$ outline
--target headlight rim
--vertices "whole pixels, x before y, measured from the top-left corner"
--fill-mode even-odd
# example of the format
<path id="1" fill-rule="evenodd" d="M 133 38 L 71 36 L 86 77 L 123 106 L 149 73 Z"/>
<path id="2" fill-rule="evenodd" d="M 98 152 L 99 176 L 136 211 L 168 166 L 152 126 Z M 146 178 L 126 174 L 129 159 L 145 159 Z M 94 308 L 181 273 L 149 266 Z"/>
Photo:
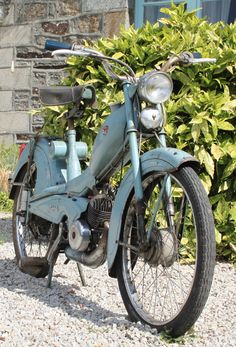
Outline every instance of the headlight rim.
<path id="1" fill-rule="evenodd" d="M 169 74 L 165 72 L 156 70 L 153 70 L 149 72 L 140 77 L 138 83 L 138 89 L 137 87 L 138 94 L 141 100 L 152 104 L 157 104 L 162 103 L 168 100 L 173 90 L 173 81 Z M 156 76 L 165 76 L 170 84 L 170 87 L 166 97 L 154 101 L 151 97 L 147 95 L 147 89 L 148 83 L 151 79 L 155 77 Z"/>

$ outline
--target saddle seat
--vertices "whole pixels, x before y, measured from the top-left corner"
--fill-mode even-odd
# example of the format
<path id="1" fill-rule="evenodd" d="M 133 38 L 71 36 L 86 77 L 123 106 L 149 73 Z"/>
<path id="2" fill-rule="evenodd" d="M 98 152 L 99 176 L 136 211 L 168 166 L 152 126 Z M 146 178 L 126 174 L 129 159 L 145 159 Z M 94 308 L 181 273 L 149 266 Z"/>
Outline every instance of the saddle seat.
<path id="1" fill-rule="evenodd" d="M 51 106 L 63 105 L 73 103 L 79 105 L 82 100 L 86 100 L 86 106 L 94 104 L 96 98 L 95 93 L 93 86 L 83 85 L 84 86 L 66 87 L 68 86 L 45 87 L 41 87 L 39 92 L 41 102 L 46 105 Z"/>

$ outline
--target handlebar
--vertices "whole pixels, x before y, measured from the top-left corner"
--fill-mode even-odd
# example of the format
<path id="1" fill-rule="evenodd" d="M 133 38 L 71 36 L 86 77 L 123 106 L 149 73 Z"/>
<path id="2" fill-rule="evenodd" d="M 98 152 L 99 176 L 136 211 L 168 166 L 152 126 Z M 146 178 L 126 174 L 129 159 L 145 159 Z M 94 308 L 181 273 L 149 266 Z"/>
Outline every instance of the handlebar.
<path id="1" fill-rule="evenodd" d="M 101 60 L 105 70 L 110 77 L 121 81 L 132 78 L 131 79 L 135 80 L 135 76 L 134 72 L 129 65 L 125 63 L 118 59 L 116 59 L 106 56 L 102 53 L 93 49 L 91 49 L 85 46 L 66 43 L 49 40 L 46 40 L 45 45 L 45 49 L 53 51 L 52 55 L 74 55 L 88 57 Z M 166 72 L 174 65 L 185 65 L 203 63 L 215 63 L 217 59 L 213 58 L 202 58 L 199 53 L 182 52 L 178 55 L 173 56 L 161 67 L 161 71 Z M 112 65 L 114 62 L 119 64 L 127 69 L 128 73 L 124 71 L 125 76 L 119 76 L 114 70 L 114 66 Z M 111 63 L 107 62 L 110 61 Z"/>
<path id="2" fill-rule="evenodd" d="M 91 49 L 85 46 L 79 45 L 73 45 L 56 41 L 46 40 L 45 49 L 51 50 L 53 56 L 60 55 L 74 55 L 79 56 L 90 57 L 101 61 L 105 70 L 109 76 L 113 79 L 119 80 L 121 81 L 129 79 L 135 79 L 135 74 L 131 67 L 127 64 L 117 59 L 106 56 L 102 53 L 93 49 Z M 114 66 L 111 64 L 115 62 L 126 68 L 129 72 L 122 71 L 126 76 L 121 76 L 117 74 L 114 70 Z M 116 65 L 116 69 L 118 68 Z M 111 63 L 107 62 L 110 61 Z"/>
<path id="3" fill-rule="evenodd" d="M 200 53 L 196 52 L 192 53 L 188 52 L 182 52 L 181 54 L 170 57 L 168 61 L 161 67 L 161 71 L 166 72 L 173 66 L 178 64 L 183 65 L 195 64 L 204 63 L 215 63 L 217 59 L 213 58 L 202 58 Z"/>

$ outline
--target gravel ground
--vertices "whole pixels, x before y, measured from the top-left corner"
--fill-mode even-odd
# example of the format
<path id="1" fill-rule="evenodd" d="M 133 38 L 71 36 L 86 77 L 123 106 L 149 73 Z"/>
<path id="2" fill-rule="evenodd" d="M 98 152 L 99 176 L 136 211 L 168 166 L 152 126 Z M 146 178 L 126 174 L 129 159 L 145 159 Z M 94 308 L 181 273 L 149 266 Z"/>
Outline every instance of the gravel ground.
<path id="1" fill-rule="evenodd" d="M 9 216 L 0 213 L 0 347 L 25 346 L 52 347 L 71 346 L 108 347 L 129 346 L 187 346 L 232 347 L 236 346 L 236 269 L 228 264 L 217 264 L 215 271 L 215 276 L 211 294 L 204 310 L 191 332 L 184 337 L 172 342 L 162 338 L 156 331 L 138 323 L 131 323 L 128 319 L 119 292 L 116 280 L 109 278 L 107 274 L 107 270 L 105 265 L 97 270 L 84 269 L 87 283 L 86 287 L 82 287 L 75 263 L 71 262 L 67 265 L 63 265 L 63 255 L 59 260 L 56 266 L 51 289 L 46 288 L 46 280 L 33 278 L 20 272 L 15 265 L 13 246 L 11 240 L 11 220 Z"/>

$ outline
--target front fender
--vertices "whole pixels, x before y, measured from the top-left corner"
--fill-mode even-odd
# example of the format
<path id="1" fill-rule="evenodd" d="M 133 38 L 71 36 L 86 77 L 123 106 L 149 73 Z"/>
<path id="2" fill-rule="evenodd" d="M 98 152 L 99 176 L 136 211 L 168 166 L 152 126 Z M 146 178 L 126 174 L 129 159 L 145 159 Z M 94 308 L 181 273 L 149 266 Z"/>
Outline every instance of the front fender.
<path id="1" fill-rule="evenodd" d="M 36 185 L 34 191 L 35 194 L 42 192 L 46 188 L 52 186 L 59 185 L 65 183 L 66 179 L 66 163 L 64 159 L 55 159 L 51 157 L 50 150 L 50 142 L 48 138 L 41 137 L 37 142 L 34 152 L 33 162 L 36 164 L 37 170 L 37 176 Z M 29 158 L 31 142 L 29 142 L 23 151 L 19 159 L 15 170 L 10 180 L 11 187 L 9 197 L 12 199 L 14 199 L 17 183 L 21 182 L 20 181 L 22 171 L 26 169 Z"/>
<path id="2" fill-rule="evenodd" d="M 115 274 L 112 268 L 116 255 L 121 232 L 124 211 L 125 211 L 127 202 L 133 188 L 133 172 L 131 167 L 124 178 L 117 193 L 112 211 L 108 236 L 107 258 L 109 274 L 113 278 Z M 192 166 L 195 170 L 198 169 L 199 165 L 198 161 L 193 157 L 184 151 L 172 148 L 158 148 L 145 153 L 145 154 L 140 157 L 142 174 L 143 176 L 150 172 L 156 171 L 157 172 L 173 172 L 179 169 L 181 166 L 186 165 Z"/>

